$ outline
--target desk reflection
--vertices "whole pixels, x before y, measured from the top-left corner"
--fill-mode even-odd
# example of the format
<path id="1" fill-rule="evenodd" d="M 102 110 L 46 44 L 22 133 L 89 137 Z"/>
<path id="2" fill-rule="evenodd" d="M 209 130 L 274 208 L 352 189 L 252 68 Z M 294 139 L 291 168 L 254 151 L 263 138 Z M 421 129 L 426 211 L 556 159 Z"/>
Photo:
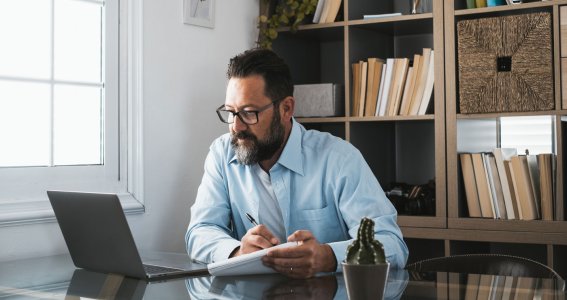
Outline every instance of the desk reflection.
<path id="1" fill-rule="evenodd" d="M 278 274 L 220 277 L 209 276 L 174 279 L 161 282 L 149 282 L 112 274 L 96 273 L 77 268 L 73 274 L 66 293 L 65 299 L 202 299 L 315 299 L 319 300 L 338 299 L 348 299 L 344 280 L 342 274 L 325 274 L 305 280 L 292 279 Z M 409 273 L 405 270 L 391 270 L 387 280 L 384 298 L 389 300 L 404 299 L 460 299 L 464 300 L 497 299 L 565 299 L 565 282 L 560 280 L 489 275 L 448 273 Z M 37 288 L 30 288 L 35 293 L 46 294 Z M 0 290 L 0 298 L 5 299 L 2 293 Z M 18 289 L 20 294 L 23 289 Z M 6 299 L 12 299 L 9 295 Z"/>
<path id="2" fill-rule="evenodd" d="M 225 277 L 210 277 L 192 278 L 186 279 L 186 285 L 188 292 L 192 299 L 320 299 L 324 300 L 331 299 L 347 299 L 346 289 L 342 274 L 337 274 L 321 275 L 313 278 L 305 279 L 293 279 L 277 274 L 270 274 L 268 275 L 237 276 Z M 406 270 L 391 270 L 386 286 L 384 299 L 392 300 L 401 299 L 408 282 L 408 274 Z"/>

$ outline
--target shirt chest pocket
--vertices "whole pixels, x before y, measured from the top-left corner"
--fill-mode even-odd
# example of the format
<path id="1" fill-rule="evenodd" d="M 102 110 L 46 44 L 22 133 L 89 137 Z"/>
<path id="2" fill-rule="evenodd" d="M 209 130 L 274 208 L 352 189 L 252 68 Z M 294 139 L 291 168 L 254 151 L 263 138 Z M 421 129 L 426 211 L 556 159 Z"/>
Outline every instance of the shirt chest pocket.
<path id="1" fill-rule="evenodd" d="M 328 219 L 334 219 L 335 212 L 334 211 L 332 206 L 328 205 L 322 208 L 298 210 L 297 214 L 298 218 L 298 221 L 303 222 L 316 221 Z"/>
<path id="2" fill-rule="evenodd" d="M 324 208 L 300 210 L 296 212 L 295 226 L 294 230 L 307 230 L 311 231 L 319 242 L 326 243 L 345 239 L 340 226 L 340 220 L 337 215 L 335 208 L 331 205 L 328 205 Z"/>

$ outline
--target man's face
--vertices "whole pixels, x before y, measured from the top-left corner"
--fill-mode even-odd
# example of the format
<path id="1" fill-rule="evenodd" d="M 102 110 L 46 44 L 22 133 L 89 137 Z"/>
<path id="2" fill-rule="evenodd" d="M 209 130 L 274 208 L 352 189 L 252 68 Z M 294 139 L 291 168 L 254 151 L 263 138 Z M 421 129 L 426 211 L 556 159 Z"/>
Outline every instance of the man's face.
<path id="1" fill-rule="evenodd" d="M 234 123 L 229 125 L 231 136 L 231 144 L 236 153 L 238 161 L 243 164 L 250 165 L 271 158 L 277 151 L 283 143 L 285 132 L 278 109 L 274 106 L 258 113 L 258 123 L 250 125 L 245 123 L 238 117 L 236 117 Z M 255 75 L 243 78 L 233 78 L 229 80 L 225 103 L 225 108 L 235 112 L 244 111 L 255 111 L 271 103 L 272 99 L 268 98 L 264 93 L 264 79 L 260 76 Z"/>

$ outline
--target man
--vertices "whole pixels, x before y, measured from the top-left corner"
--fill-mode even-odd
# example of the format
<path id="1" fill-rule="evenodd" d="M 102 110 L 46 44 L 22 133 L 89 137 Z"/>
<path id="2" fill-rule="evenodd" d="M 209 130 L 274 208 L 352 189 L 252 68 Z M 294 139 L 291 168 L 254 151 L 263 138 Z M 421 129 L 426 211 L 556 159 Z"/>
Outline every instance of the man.
<path id="1" fill-rule="evenodd" d="M 262 262 L 277 271 L 291 277 L 306 278 L 320 272 L 341 271 L 340 262 L 344 259 L 347 247 L 356 236 L 361 217 L 367 216 L 375 221 L 375 236 L 383 244 L 387 258 L 393 267 L 403 267 L 407 259 L 408 251 L 396 222 L 397 214 L 359 151 L 349 143 L 330 134 L 306 129 L 293 119 L 294 105 L 293 86 L 289 69 L 282 59 L 270 50 L 252 49 L 231 59 L 227 73 L 228 81 L 225 103 L 216 110 L 221 121 L 229 124 L 230 132 L 213 141 L 205 163 L 205 172 L 194 204 L 191 209 L 191 219 L 185 239 L 188 251 L 192 258 L 209 263 L 249 253 L 288 241 L 298 241 L 300 246 L 269 250 Z M 261 225 L 255 225 L 247 218 L 246 213 L 251 215 Z"/>

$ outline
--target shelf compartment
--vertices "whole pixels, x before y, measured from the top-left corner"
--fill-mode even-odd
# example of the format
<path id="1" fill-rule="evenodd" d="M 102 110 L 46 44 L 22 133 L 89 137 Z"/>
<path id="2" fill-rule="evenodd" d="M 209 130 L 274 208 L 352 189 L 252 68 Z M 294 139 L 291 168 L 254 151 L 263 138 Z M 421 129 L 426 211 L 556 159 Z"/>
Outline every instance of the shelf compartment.
<path id="1" fill-rule="evenodd" d="M 422 54 L 423 48 L 430 48 L 434 49 L 433 28 L 433 23 L 432 19 L 417 19 L 412 21 L 379 23 L 366 23 L 355 26 L 349 26 L 349 61 L 351 64 L 360 60 L 365 60 L 369 57 L 376 57 L 384 59 L 391 58 L 406 58 L 413 59 L 414 54 Z"/>
<path id="2" fill-rule="evenodd" d="M 384 190 L 389 190 L 393 183 L 404 183 L 414 185 L 422 185 L 435 178 L 435 156 L 434 121 L 428 121 L 400 122 L 362 122 L 350 123 L 350 142 L 360 150 Z M 403 212 L 399 210 L 398 214 L 425 215 L 435 215 L 436 208 L 434 203 L 423 203 L 422 209 L 418 211 Z"/>
<path id="3" fill-rule="evenodd" d="M 291 74 L 295 84 L 337 83 L 344 85 L 344 30 L 341 26 L 314 30 L 300 30 L 294 33 L 290 32 L 280 32 L 277 39 L 272 44 L 273 49 L 290 67 Z"/>

